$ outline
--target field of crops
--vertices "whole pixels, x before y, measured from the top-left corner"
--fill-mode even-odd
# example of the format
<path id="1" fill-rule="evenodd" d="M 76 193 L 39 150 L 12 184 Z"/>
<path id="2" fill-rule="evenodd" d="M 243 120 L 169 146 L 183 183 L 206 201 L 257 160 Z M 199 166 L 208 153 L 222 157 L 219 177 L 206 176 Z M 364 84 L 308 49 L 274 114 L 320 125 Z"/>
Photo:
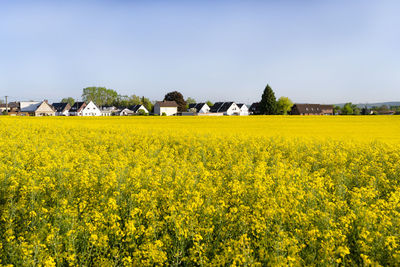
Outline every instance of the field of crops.
<path id="1" fill-rule="evenodd" d="M 400 116 L 343 116 L 327 117 L 264 116 L 244 117 L 194 117 L 22 118 L 2 116 L 0 122 L 0 264 L 60 266 L 76 265 L 87 266 L 202 265 L 400 265 Z"/>

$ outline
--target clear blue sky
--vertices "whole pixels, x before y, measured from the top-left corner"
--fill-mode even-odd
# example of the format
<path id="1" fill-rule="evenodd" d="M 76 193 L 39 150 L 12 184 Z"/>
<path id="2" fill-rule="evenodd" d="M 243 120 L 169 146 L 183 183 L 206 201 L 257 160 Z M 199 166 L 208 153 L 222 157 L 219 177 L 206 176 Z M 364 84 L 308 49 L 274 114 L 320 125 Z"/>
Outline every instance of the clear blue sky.
<path id="1" fill-rule="evenodd" d="M 275 90 L 276 96 L 289 96 L 293 101 L 314 103 L 369 102 L 400 100 L 400 1 L 376 0 L 345 0 L 319 1 L 315 0 L 227 1 L 40 1 L 0 1 L 0 96 L 11 95 L 11 100 L 48 99 L 54 102 L 68 96 L 79 98 L 84 87 L 91 86 L 103 86 L 117 90 L 121 94 L 145 95 L 153 100 L 161 100 L 167 91 L 176 90 L 199 101 L 209 100 L 216 101 L 230 100 L 248 103 L 258 101 L 267 82 Z"/>

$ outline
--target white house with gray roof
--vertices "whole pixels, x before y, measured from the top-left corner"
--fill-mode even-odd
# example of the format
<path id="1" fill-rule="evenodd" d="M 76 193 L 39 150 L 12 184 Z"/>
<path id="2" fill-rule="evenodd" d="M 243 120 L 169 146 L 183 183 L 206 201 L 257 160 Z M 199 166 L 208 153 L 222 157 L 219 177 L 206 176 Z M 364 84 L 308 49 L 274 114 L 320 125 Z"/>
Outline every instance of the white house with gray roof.
<path id="1" fill-rule="evenodd" d="M 155 105 L 154 106 L 154 113 L 159 115 L 163 115 L 164 114 L 167 116 L 172 116 L 177 114 L 178 112 L 178 106 L 176 102 L 174 101 L 157 101 Z"/>

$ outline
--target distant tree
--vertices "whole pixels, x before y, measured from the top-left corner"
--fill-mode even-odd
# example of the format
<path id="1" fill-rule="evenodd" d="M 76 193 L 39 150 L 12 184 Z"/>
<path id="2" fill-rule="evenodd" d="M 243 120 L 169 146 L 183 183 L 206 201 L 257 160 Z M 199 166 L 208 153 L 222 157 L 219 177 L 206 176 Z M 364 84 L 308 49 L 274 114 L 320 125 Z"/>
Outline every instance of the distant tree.
<path id="1" fill-rule="evenodd" d="M 130 99 L 129 97 L 130 105 L 139 105 L 143 103 L 141 103 L 141 99 L 140 97 L 135 95 L 131 95 Z"/>
<path id="2" fill-rule="evenodd" d="M 68 98 L 64 98 L 60 101 L 63 103 L 68 103 L 72 106 L 74 105 L 75 101 L 75 99 L 71 97 L 66 97 Z"/>
<path id="3" fill-rule="evenodd" d="M 209 100 L 205 103 L 210 107 L 212 107 L 214 104 L 210 101 Z"/>
<path id="4" fill-rule="evenodd" d="M 186 100 L 187 105 L 191 104 L 195 104 L 196 102 L 196 100 L 190 97 L 189 96 Z"/>
<path id="5" fill-rule="evenodd" d="M 267 84 L 267 85 L 262 95 L 262 98 L 260 102 L 260 110 L 261 114 L 270 115 L 276 115 L 277 113 L 277 107 L 276 98 L 274 93 L 271 87 Z"/>
<path id="6" fill-rule="evenodd" d="M 178 105 L 178 110 L 179 112 L 183 112 L 186 111 L 186 101 L 185 101 L 183 96 L 180 92 L 176 91 L 174 91 L 166 94 L 164 98 L 165 101 L 175 101 Z"/>
<path id="7" fill-rule="evenodd" d="M 386 105 L 380 105 L 382 106 L 378 107 L 377 111 L 380 112 L 389 111 L 389 107 Z"/>
<path id="8" fill-rule="evenodd" d="M 125 108 L 130 106 L 130 98 L 126 95 L 118 95 L 116 99 L 114 100 L 110 106 L 115 106 L 119 108 Z"/>
<path id="9" fill-rule="evenodd" d="M 339 106 L 334 106 L 333 110 L 334 114 L 341 114 L 341 107 Z"/>
<path id="10" fill-rule="evenodd" d="M 279 98 L 277 102 L 277 113 L 281 115 L 287 115 L 290 111 L 293 105 L 293 102 L 287 97 L 283 97 L 283 96 Z"/>
<path id="11" fill-rule="evenodd" d="M 143 95 L 141 99 L 141 104 L 150 112 L 154 111 L 153 110 L 153 104 L 149 99 L 144 97 Z"/>
<path id="12" fill-rule="evenodd" d="M 2 99 L 0 99 L 0 104 L 3 104 L 4 102 L 4 100 Z"/>
<path id="13" fill-rule="evenodd" d="M 363 106 L 365 107 L 361 109 L 361 115 L 370 115 L 370 111 L 367 106 Z"/>
<path id="14" fill-rule="evenodd" d="M 342 107 L 341 112 L 341 114 L 344 115 L 352 115 L 354 111 L 353 110 L 352 105 L 353 107 L 352 103 L 347 103 Z"/>
<path id="15" fill-rule="evenodd" d="M 191 104 L 195 104 L 196 102 L 196 100 L 190 97 L 189 96 L 186 100 L 186 110 L 190 109 L 189 108 L 190 103 Z"/>
<path id="16" fill-rule="evenodd" d="M 119 96 L 117 92 L 116 91 L 112 89 L 108 89 L 104 87 L 88 87 L 83 89 L 82 97 L 83 101 L 88 102 L 92 101 L 98 106 L 108 106 L 112 105 L 117 101 Z"/>
<path id="17" fill-rule="evenodd" d="M 118 96 L 114 102 L 113 101 L 113 105 L 118 107 L 120 108 L 124 108 L 132 106 L 141 104 L 141 99 L 139 96 L 133 95 L 129 96 L 125 95 L 118 95 Z"/>

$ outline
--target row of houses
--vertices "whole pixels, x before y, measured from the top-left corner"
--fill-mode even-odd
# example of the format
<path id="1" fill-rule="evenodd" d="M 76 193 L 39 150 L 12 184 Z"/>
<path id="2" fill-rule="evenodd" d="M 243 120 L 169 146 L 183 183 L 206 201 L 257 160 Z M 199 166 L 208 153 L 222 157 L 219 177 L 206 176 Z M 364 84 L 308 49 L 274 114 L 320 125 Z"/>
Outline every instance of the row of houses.
<path id="1" fill-rule="evenodd" d="M 206 103 L 199 103 L 189 104 L 188 114 L 189 113 L 195 113 L 198 115 L 207 115 L 214 116 L 233 115 L 244 116 L 249 115 L 249 111 L 247 106 L 244 104 L 237 104 L 234 102 L 216 102 L 213 106 L 209 107 Z M 181 114 L 184 115 L 186 114 Z"/>
<path id="2" fill-rule="evenodd" d="M 83 102 L 75 102 L 72 106 L 67 103 L 55 103 L 49 104 L 47 100 L 39 102 L 35 101 L 17 102 L 12 102 L 7 105 L 3 104 L 0 105 L 0 113 L 8 108 L 8 115 L 35 116 L 126 116 L 151 113 L 142 105 L 136 105 L 129 107 L 119 108 L 112 106 L 97 107 L 91 100 L 89 103 Z M 169 116 L 178 115 L 189 116 L 187 115 L 210 116 L 220 116 L 229 115 L 246 116 L 250 114 L 255 115 L 260 114 L 260 106 L 259 102 L 253 103 L 249 108 L 244 104 L 237 104 L 234 102 L 217 102 L 211 107 L 204 103 L 197 103 L 189 104 L 187 112 L 178 112 L 178 104 L 174 101 L 156 101 L 153 113 L 156 115 L 164 115 Z M 291 110 L 290 114 L 295 115 L 334 115 L 333 105 L 307 104 L 294 104 Z"/>
<path id="3" fill-rule="evenodd" d="M 157 102 L 154 110 L 156 114 L 175 115 L 207 115 L 212 116 L 235 115 L 241 116 L 261 114 L 259 102 L 253 103 L 249 108 L 244 104 L 237 104 L 234 102 L 216 102 L 213 106 L 209 107 L 206 103 L 199 103 L 189 104 L 189 108 L 187 112 L 177 113 L 177 104 L 173 101 L 164 101 L 162 102 Z M 334 109 L 333 105 L 309 104 L 294 104 L 291 109 L 290 114 L 293 115 L 334 115 Z"/>
<path id="4" fill-rule="evenodd" d="M 335 115 L 334 113 L 334 109 L 333 105 L 311 104 L 299 104 L 295 103 L 291 108 L 290 115 Z M 260 104 L 261 103 L 257 102 L 251 105 L 249 109 L 249 113 L 254 115 L 261 114 L 260 109 Z"/>
<path id="5" fill-rule="evenodd" d="M 68 103 L 54 103 L 50 104 L 47 100 L 42 101 L 30 101 L 12 102 L 7 104 L 0 104 L 0 112 L 7 110 L 9 115 L 28 116 L 125 116 L 146 113 L 150 112 L 142 105 L 137 105 L 127 108 L 119 109 L 115 107 L 98 107 L 91 101 L 87 103 L 85 102 L 75 102 L 72 106 Z"/>

